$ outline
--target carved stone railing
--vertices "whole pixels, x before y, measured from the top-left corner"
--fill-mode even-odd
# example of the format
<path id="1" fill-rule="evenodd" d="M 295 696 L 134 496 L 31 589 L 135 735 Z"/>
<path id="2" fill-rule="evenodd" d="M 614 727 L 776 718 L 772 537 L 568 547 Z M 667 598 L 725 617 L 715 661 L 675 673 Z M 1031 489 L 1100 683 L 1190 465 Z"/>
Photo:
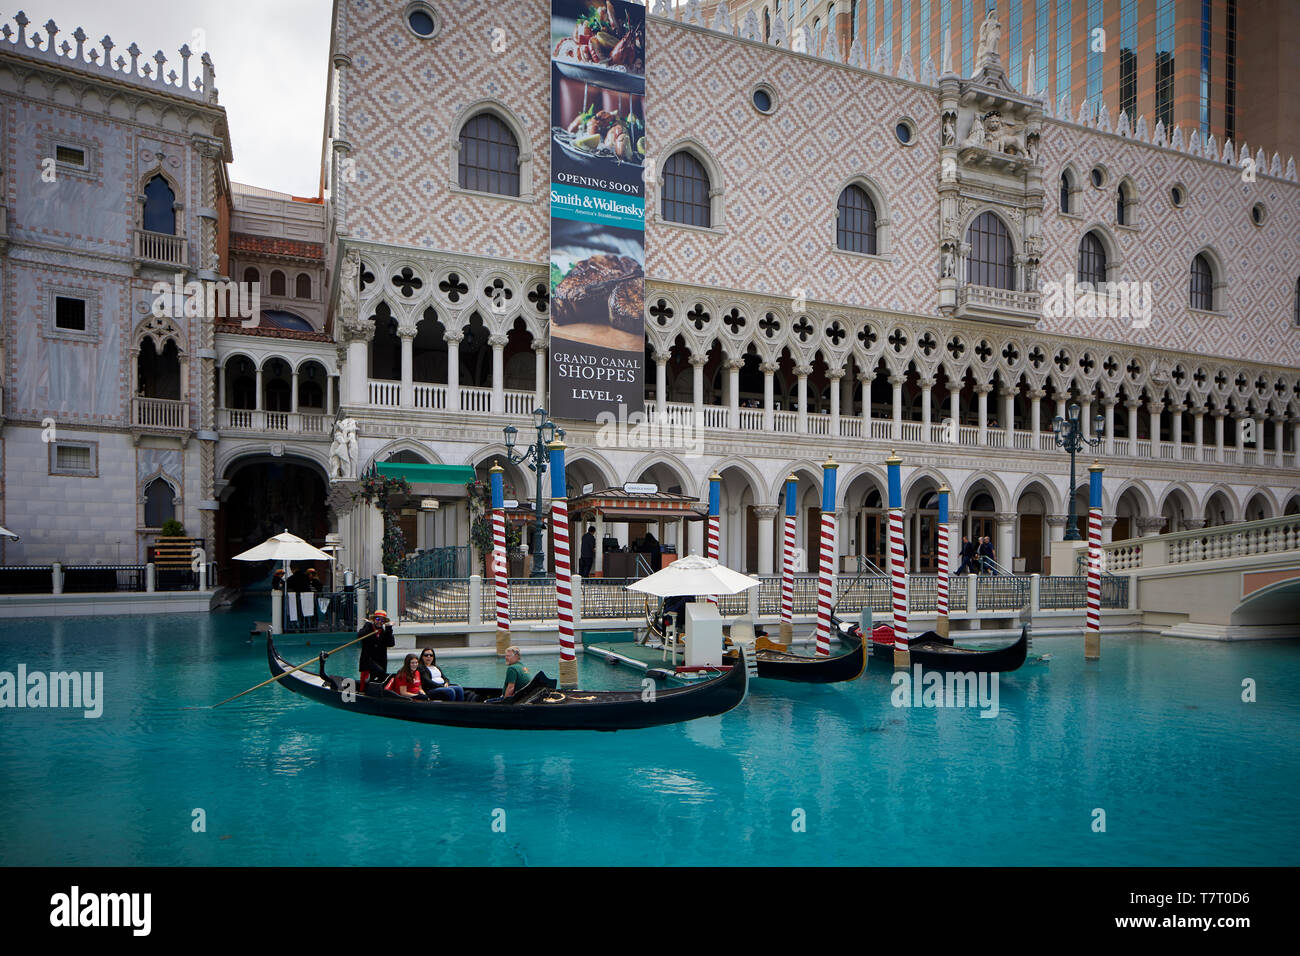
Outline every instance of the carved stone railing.
<path id="1" fill-rule="evenodd" d="M 1300 514 L 1153 536 L 1103 545 L 1103 565 L 1109 572 L 1246 557 L 1290 551 L 1300 551 Z"/>
<path id="2" fill-rule="evenodd" d="M 967 284 L 958 290 L 956 315 L 960 317 L 1018 324 L 1036 324 L 1040 317 L 1040 294 L 1036 291 L 1025 292 Z"/>

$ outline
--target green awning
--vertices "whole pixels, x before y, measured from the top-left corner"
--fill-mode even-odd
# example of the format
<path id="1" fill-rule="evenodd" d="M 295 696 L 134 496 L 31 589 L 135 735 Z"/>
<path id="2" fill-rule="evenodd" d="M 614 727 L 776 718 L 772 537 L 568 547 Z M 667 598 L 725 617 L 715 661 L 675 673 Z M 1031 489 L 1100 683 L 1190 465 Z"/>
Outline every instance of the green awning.
<path id="1" fill-rule="evenodd" d="M 403 478 L 413 485 L 420 484 L 439 484 L 464 486 L 468 482 L 473 481 L 476 476 L 474 467 L 468 466 L 382 462 L 375 465 L 379 474 L 386 477 Z"/>

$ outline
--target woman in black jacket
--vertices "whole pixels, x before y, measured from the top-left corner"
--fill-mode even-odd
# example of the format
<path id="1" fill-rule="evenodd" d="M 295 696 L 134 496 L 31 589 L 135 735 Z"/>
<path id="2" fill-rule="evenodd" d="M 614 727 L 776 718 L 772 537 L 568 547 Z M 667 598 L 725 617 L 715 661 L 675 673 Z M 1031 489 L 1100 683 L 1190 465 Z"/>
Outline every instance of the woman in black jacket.
<path id="1" fill-rule="evenodd" d="M 427 697 L 433 700 L 466 701 L 466 692 L 461 685 L 450 683 L 437 665 L 435 651 L 431 648 L 426 647 L 422 649 L 418 669 L 420 673 L 422 688 Z"/>

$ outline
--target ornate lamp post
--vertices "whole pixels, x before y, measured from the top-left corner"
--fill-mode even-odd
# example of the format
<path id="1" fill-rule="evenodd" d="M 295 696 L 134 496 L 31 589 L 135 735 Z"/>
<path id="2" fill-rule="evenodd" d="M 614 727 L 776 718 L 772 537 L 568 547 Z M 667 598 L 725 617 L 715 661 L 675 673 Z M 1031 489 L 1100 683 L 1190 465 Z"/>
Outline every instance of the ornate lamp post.
<path id="1" fill-rule="evenodd" d="M 1053 422 L 1056 444 L 1069 452 L 1070 459 L 1069 518 L 1064 540 L 1069 541 L 1081 540 L 1077 525 L 1075 466 L 1075 456 L 1086 447 L 1096 448 L 1101 445 L 1106 420 L 1099 414 L 1093 417 L 1093 438 L 1084 437 L 1079 416 L 1081 407 L 1075 402 L 1068 407 L 1068 420 L 1056 415 Z"/>
<path id="2" fill-rule="evenodd" d="M 548 467 L 548 454 L 547 446 L 558 438 L 563 439 L 565 432 L 549 420 L 547 410 L 539 407 L 532 412 L 532 425 L 536 432 L 537 440 L 526 449 L 516 454 L 515 447 L 518 430 L 513 424 L 503 428 L 508 460 L 515 464 L 527 463 L 529 469 L 535 472 L 536 496 L 534 514 L 534 539 L 532 551 L 533 564 L 530 576 L 540 577 L 545 575 L 545 565 L 542 541 L 542 527 L 541 510 L 543 479 Z"/>

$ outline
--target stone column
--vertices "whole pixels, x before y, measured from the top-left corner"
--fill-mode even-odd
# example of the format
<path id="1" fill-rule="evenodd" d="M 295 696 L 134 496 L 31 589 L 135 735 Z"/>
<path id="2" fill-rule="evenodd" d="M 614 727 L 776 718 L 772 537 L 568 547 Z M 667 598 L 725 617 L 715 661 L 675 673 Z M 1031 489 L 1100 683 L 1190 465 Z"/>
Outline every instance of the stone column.
<path id="1" fill-rule="evenodd" d="M 1292 420 L 1293 430 L 1293 455 L 1295 459 L 1295 463 L 1300 464 L 1300 416 Z"/>
<path id="2" fill-rule="evenodd" d="M 224 364 L 217 367 L 216 371 L 217 375 L 217 398 L 216 407 L 223 409 L 227 408 L 226 378 L 225 373 L 225 366 Z"/>
<path id="3" fill-rule="evenodd" d="M 1117 516 L 1113 515 L 1103 515 L 1101 519 L 1101 531 L 1102 535 L 1101 539 L 1103 544 L 1108 544 L 1112 542 L 1113 538 L 1113 529 L 1117 521 Z"/>
<path id="4" fill-rule="evenodd" d="M 1272 419 L 1274 427 L 1274 448 L 1273 464 L 1277 467 L 1281 467 L 1283 463 L 1283 455 L 1284 439 L 1283 432 L 1284 416 L 1280 415 L 1275 415 Z"/>
<path id="5" fill-rule="evenodd" d="M 463 340 L 464 336 L 457 326 L 456 331 L 447 331 L 444 336 L 448 350 L 447 367 L 446 408 L 449 412 L 458 413 L 461 409 L 459 378 L 459 345 Z"/>
<path id="6" fill-rule="evenodd" d="M 797 426 L 800 434 L 807 434 L 808 426 L 807 414 L 808 408 L 807 380 L 812 370 L 811 366 L 801 365 L 795 368 L 797 379 L 797 402 L 798 406 L 797 415 Z"/>
<path id="7" fill-rule="evenodd" d="M 1171 406 L 1171 435 L 1174 450 L 1173 455 L 1175 460 L 1182 460 L 1182 436 L 1183 414 L 1183 404 L 1176 403 Z"/>
<path id="8" fill-rule="evenodd" d="M 901 377 L 891 375 L 889 381 L 893 388 L 892 397 L 892 415 L 891 438 L 895 441 L 901 440 L 902 402 L 902 389 L 905 379 Z"/>
<path id="9" fill-rule="evenodd" d="M 699 429 L 704 427 L 703 368 L 707 361 L 707 355 L 692 354 L 690 361 L 693 371 L 693 412 L 695 427 Z"/>
<path id="10" fill-rule="evenodd" d="M 660 423 L 668 423 L 667 400 L 668 390 L 667 373 L 667 365 L 670 354 L 656 351 L 654 355 L 656 370 L 655 398 L 656 404 L 656 414 Z"/>
<path id="11" fill-rule="evenodd" d="M 1058 397 L 1056 400 L 1056 418 L 1066 419 L 1067 403 L 1065 398 Z"/>
<path id="12" fill-rule="evenodd" d="M 1104 409 L 1105 432 L 1103 449 L 1105 454 L 1114 455 L 1114 412 L 1116 400 L 1108 396 L 1103 399 Z"/>
<path id="13" fill-rule="evenodd" d="M 774 431 L 774 374 L 777 368 L 776 364 L 764 362 L 760 366 L 763 376 L 764 388 L 763 411 L 763 431 L 770 433 Z"/>
<path id="14" fill-rule="evenodd" d="M 928 443 L 932 440 L 932 390 L 936 380 L 932 378 L 920 378 L 919 383 L 921 389 L 922 411 L 922 430 L 921 441 Z"/>
<path id="15" fill-rule="evenodd" d="M 1041 443 L 1041 400 L 1046 396 L 1046 391 L 1042 389 L 1033 389 L 1028 392 L 1031 400 L 1030 410 L 1031 416 L 1031 422 L 1030 429 L 1033 436 L 1031 443 L 1033 450 L 1039 450 Z"/>
<path id="16" fill-rule="evenodd" d="M 960 388 L 949 387 L 949 417 L 952 424 L 952 430 L 950 435 L 945 435 L 945 440 L 951 439 L 952 443 L 960 444 Z"/>
<path id="17" fill-rule="evenodd" d="M 1138 424 L 1138 411 L 1140 403 L 1137 399 L 1126 401 L 1129 450 L 1129 456 L 1137 456 Z"/>
<path id="18" fill-rule="evenodd" d="M 333 398 L 335 383 L 337 376 L 331 375 L 327 372 L 326 377 L 324 407 L 324 414 L 327 419 L 331 419 L 334 413 Z"/>
<path id="19" fill-rule="evenodd" d="M 737 429 L 740 423 L 739 408 L 739 372 L 744 360 L 738 359 L 728 359 L 725 364 L 727 371 L 728 393 L 728 428 Z"/>
<path id="20" fill-rule="evenodd" d="M 535 387 L 534 408 L 546 407 L 546 382 L 548 347 L 545 343 L 534 345 L 535 359 Z"/>
<path id="21" fill-rule="evenodd" d="M 1158 535 L 1165 524 L 1166 520 L 1164 516 L 1149 516 L 1147 517 L 1139 517 L 1136 522 L 1141 537 L 1149 537 Z"/>
<path id="22" fill-rule="evenodd" d="M 1014 566 L 1013 561 L 1015 546 L 1015 524 L 1017 517 L 1017 512 L 995 513 L 996 529 L 995 528 L 996 542 L 995 562 L 1008 572 L 1012 571 Z"/>
<path id="23" fill-rule="evenodd" d="M 1065 529 L 1068 523 L 1068 514 L 1063 515 L 1047 515 L 1046 520 L 1049 527 L 1049 537 L 1051 542 L 1063 541 L 1064 537 Z"/>
<path id="24" fill-rule="evenodd" d="M 605 527 L 603 514 L 597 509 L 595 516 L 596 540 L 595 558 L 593 569 L 597 576 L 603 576 L 603 562 Z M 577 524 L 579 543 L 585 532 L 581 519 Z M 580 546 L 578 551 L 580 555 Z"/>
<path id="25" fill-rule="evenodd" d="M 299 407 L 298 403 L 299 399 L 298 395 L 299 385 L 299 373 L 297 369 L 294 369 L 291 374 L 291 407 L 290 411 L 295 414 L 299 411 Z"/>
<path id="26" fill-rule="evenodd" d="M 503 335 L 494 335 L 489 338 L 488 342 L 492 350 L 492 383 L 491 406 L 492 412 L 497 415 L 503 415 L 505 411 L 504 404 L 504 348 L 507 343 L 507 337 Z"/>
<path id="27" fill-rule="evenodd" d="M 987 446 L 987 397 L 992 388 L 992 384 L 977 384 L 975 390 L 977 395 L 978 409 L 978 445 Z"/>
<path id="28" fill-rule="evenodd" d="M 830 408 L 829 431 L 831 437 L 836 438 L 840 436 L 841 392 L 840 385 L 846 371 L 842 369 L 832 369 L 827 373 L 830 380 Z"/>
<path id="29" fill-rule="evenodd" d="M 1151 458 L 1156 459 L 1160 458 L 1161 441 L 1160 436 L 1160 416 L 1164 408 L 1164 402 L 1152 402 L 1147 405 L 1149 420 L 1151 451 Z"/>
<path id="30" fill-rule="evenodd" d="M 1193 420 L 1193 439 L 1196 450 L 1196 461 L 1201 462 L 1204 458 L 1203 450 L 1204 446 L 1204 418 L 1207 408 L 1203 405 L 1192 406 Z"/>
<path id="31" fill-rule="evenodd" d="M 1015 448 L 1014 406 L 1015 389 L 1003 388 L 1000 393 L 1003 400 L 1003 424 L 1006 434 L 1006 448 Z"/>
<path id="32" fill-rule="evenodd" d="M 1225 430 L 1224 426 L 1225 410 L 1221 408 L 1216 408 L 1213 412 L 1215 423 L 1215 461 L 1221 464 L 1224 460 L 1224 436 Z"/>
<path id="33" fill-rule="evenodd" d="M 263 396 L 263 370 L 261 366 L 257 366 L 255 373 L 255 410 L 260 412 L 264 409 Z"/>
<path id="34" fill-rule="evenodd" d="M 862 435 L 865 440 L 871 438 L 871 422 L 872 418 L 871 399 L 871 387 L 874 380 L 874 369 L 867 372 L 860 373 L 858 377 L 862 387 L 862 407 L 861 411 L 862 429 Z"/>
<path id="35" fill-rule="evenodd" d="M 1245 448 L 1244 437 L 1244 430 L 1242 425 L 1244 418 L 1240 416 L 1234 417 L 1236 440 L 1236 464 L 1240 465 L 1244 463 L 1244 452 Z M 259 381 L 259 390 L 260 388 L 260 379 Z"/>
<path id="36" fill-rule="evenodd" d="M 777 506 L 756 506 L 755 511 L 758 527 L 758 574 L 763 575 L 770 575 L 774 573 L 774 546 L 775 524 L 778 511 Z"/>
<path id="37" fill-rule="evenodd" d="M 1080 409 L 1080 427 L 1082 436 L 1086 439 L 1092 438 L 1091 407 L 1092 402 L 1090 397 L 1085 398 L 1081 398 L 1079 403 Z"/>
<path id="38" fill-rule="evenodd" d="M 413 379 L 413 341 L 418 331 L 414 328 L 398 328 L 398 334 L 400 342 L 400 361 L 401 379 L 399 403 L 402 407 L 409 408 L 414 406 Z"/>

